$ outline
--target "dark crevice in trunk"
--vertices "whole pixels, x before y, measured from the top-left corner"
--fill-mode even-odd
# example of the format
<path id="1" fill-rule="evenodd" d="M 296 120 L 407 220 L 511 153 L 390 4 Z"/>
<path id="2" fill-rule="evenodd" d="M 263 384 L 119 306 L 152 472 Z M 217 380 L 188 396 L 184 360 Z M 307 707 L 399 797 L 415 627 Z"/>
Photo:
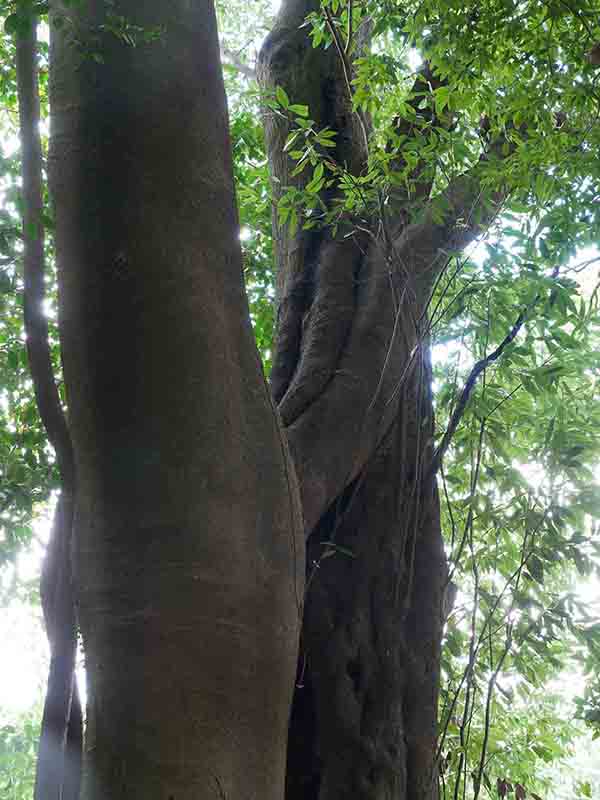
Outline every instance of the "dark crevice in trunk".
<path id="1" fill-rule="evenodd" d="M 320 248 L 320 236 L 304 232 L 299 242 L 303 252 L 302 259 L 305 269 L 301 275 L 291 276 L 284 286 L 281 295 L 278 299 L 277 318 L 277 344 L 270 378 L 272 394 L 276 403 L 280 403 L 292 380 L 299 364 L 301 352 L 303 320 L 313 303 L 316 265 Z"/>
<path id="2" fill-rule="evenodd" d="M 65 759 L 64 780 L 62 800 L 79 800 L 81 787 L 83 743 L 83 715 L 80 696 L 76 680 L 74 680 L 70 712 L 65 749 Z"/>
<path id="3" fill-rule="evenodd" d="M 311 685 L 310 672 L 307 662 L 307 655 L 302 653 L 299 661 L 298 676 L 293 699 L 288 742 L 286 781 L 286 800 L 316 800 L 319 795 L 321 772 L 322 766 L 315 747 L 317 725 L 314 692 Z"/>
<path id="4" fill-rule="evenodd" d="M 285 393 L 278 404 L 284 426 L 289 426 L 308 410 L 312 403 L 323 394 L 334 375 L 347 344 L 352 325 L 356 305 L 355 278 L 362 260 L 362 252 L 353 237 L 346 239 L 333 239 L 316 234 L 322 243 L 318 254 L 306 267 L 313 292 L 310 305 L 306 310 L 301 321 L 300 351 L 295 371 Z M 276 350 L 276 362 L 281 363 L 286 357 L 278 344 Z"/>

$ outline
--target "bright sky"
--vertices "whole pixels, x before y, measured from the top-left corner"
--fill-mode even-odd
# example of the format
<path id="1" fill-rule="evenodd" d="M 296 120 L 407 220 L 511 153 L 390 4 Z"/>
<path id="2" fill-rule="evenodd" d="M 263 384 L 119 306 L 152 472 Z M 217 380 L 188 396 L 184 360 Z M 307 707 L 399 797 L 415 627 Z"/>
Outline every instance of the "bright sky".
<path id="1" fill-rule="evenodd" d="M 0 611 L 0 641 L 2 645 L 2 655 L 0 663 L 0 724 L 3 717 L 29 709 L 42 695 L 48 667 L 49 649 L 42 622 L 41 609 L 16 599 Z M 43 552 L 42 542 L 48 541 L 50 525 L 49 515 L 39 516 L 34 526 L 36 537 L 40 540 L 33 543 L 31 550 L 19 556 L 16 567 L 20 581 L 38 583 Z M 9 584 L 13 571 L 3 573 L 0 577 L 3 589 Z"/>
<path id="2" fill-rule="evenodd" d="M 47 642 L 40 618 L 31 607 L 15 604 L 3 609 L 0 619 L 0 639 L 2 643 L 2 663 L 0 669 L 0 724 L 15 713 L 25 711 L 42 698 L 44 683 L 48 667 L 48 649 Z"/>
<path id="3" fill-rule="evenodd" d="M 2 655 L 0 662 L 0 726 L 4 720 L 29 709 L 38 702 L 42 702 L 49 663 L 49 647 L 44 629 L 41 609 L 19 599 L 13 599 L 7 606 L 0 608 L 0 637 Z M 16 568 L 20 582 L 38 586 L 45 544 L 49 537 L 53 508 L 53 504 L 42 511 L 34 524 L 35 538 L 31 548 L 18 557 Z M 0 574 L 0 587 L 5 590 L 13 574 L 11 570 Z M 83 671 L 78 668 L 78 677 L 80 688 L 85 684 Z"/>

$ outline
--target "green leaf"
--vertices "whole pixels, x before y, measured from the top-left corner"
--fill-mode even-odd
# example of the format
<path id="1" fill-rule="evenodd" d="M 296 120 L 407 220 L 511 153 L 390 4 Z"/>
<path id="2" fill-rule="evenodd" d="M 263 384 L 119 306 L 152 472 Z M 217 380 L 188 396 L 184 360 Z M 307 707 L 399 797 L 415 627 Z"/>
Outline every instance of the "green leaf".
<path id="1" fill-rule="evenodd" d="M 296 104 L 291 104 L 293 105 L 289 105 L 288 110 L 293 113 L 303 118 L 307 118 L 309 111 L 308 106 Z"/>
<path id="2" fill-rule="evenodd" d="M 290 106 L 290 101 L 286 92 L 281 86 L 277 86 L 275 90 L 275 95 L 277 100 L 279 104 L 283 109 L 288 110 Z"/>

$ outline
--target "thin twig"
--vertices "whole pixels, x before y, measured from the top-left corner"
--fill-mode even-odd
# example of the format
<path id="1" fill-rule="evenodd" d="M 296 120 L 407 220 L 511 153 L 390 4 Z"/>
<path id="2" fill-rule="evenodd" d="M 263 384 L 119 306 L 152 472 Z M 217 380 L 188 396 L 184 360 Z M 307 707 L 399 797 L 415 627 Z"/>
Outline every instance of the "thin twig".
<path id="1" fill-rule="evenodd" d="M 480 755 L 480 760 L 474 782 L 474 800 L 478 800 L 486 760 L 491 724 L 491 709 L 496 683 L 505 661 L 512 648 L 513 636 L 513 623 L 511 619 L 522 574 L 525 567 L 534 551 L 535 536 L 539 527 L 538 524 L 531 534 L 531 545 L 525 554 L 528 541 L 528 531 L 525 532 L 521 549 L 521 558 L 513 591 L 510 608 L 507 617 L 505 642 L 503 650 L 488 682 L 484 720 L 484 735 Z"/>
<path id="2" fill-rule="evenodd" d="M 345 49 L 345 53 L 348 54 L 351 46 L 353 29 L 353 0 L 348 0 L 347 11 L 347 39 Z"/>
<path id="3" fill-rule="evenodd" d="M 248 79 L 253 81 L 256 80 L 256 70 L 243 61 L 238 54 L 226 47 L 222 47 L 221 53 L 224 64 L 235 70 Z"/>

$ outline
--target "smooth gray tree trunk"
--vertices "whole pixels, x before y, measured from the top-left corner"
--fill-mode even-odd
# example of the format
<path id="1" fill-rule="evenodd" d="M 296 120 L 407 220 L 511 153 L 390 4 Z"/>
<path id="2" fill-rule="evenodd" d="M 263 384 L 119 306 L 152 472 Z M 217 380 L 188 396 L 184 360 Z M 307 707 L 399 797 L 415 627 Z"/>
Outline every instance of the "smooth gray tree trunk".
<path id="1" fill-rule="evenodd" d="M 264 378 L 253 338 L 243 283 L 225 100 L 213 6 L 211 1 L 161 0 L 103 2 L 92 0 L 76 7 L 52 3 L 50 181 L 55 214 L 60 298 L 60 330 L 76 469 L 74 579 L 85 657 L 88 697 L 83 796 L 87 800 L 281 799 L 283 792 L 287 732 L 303 594 L 304 565 L 300 510 L 294 473 Z M 137 41 L 134 46 L 119 35 L 119 19 L 125 19 Z M 156 38 L 144 43 L 142 33 L 156 33 Z"/>

